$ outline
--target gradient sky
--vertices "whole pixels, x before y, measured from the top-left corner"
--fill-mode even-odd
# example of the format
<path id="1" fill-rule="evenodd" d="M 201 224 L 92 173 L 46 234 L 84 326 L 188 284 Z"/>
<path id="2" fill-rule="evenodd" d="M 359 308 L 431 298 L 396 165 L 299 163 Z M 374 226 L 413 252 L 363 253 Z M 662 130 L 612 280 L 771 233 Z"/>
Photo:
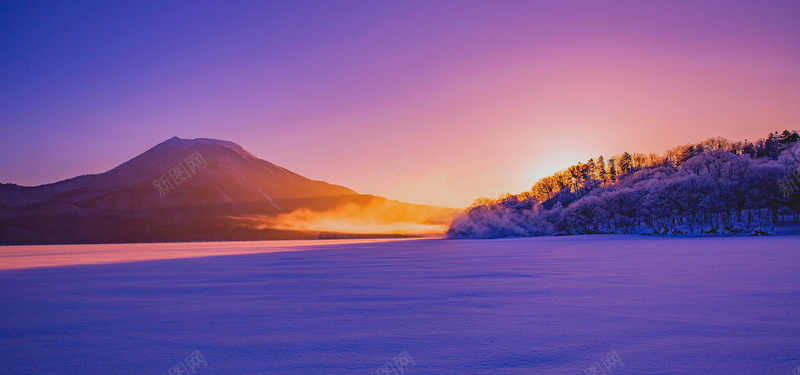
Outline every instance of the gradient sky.
<path id="1" fill-rule="evenodd" d="M 593 156 L 629 152 L 661 153 L 674 146 L 720 135 L 732 140 L 761 138 L 771 131 L 800 128 L 800 1 L 641 1 L 619 2 L 587 1 L 339 1 L 198 2 L 58 3 L 38 5 L 6 1 L 0 7 L 0 181 L 33 186 L 80 175 L 106 171 L 171 137 L 224 139 L 236 142 L 255 155 L 306 176 L 405 201 L 462 207 L 479 197 L 527 190 L 539 178 Z M 401 176 L 387 177 L 388 163 L 394 163 Z"/>

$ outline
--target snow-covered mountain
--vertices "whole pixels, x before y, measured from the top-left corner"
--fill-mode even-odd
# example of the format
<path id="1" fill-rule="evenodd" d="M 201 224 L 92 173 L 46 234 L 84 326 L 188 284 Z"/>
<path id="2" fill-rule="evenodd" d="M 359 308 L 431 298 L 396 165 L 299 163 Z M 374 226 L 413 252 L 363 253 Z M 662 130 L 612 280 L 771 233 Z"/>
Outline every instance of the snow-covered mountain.
<path id="1" fill-rule="evenodd" d="M 364 205 L 381 198 L 359 194 L 345 187 L 309 179 L 254 156 L 233 142 L 209 139 L 182 139 L 173 137 L 109 171 L 94 175 L 86 175 L 46 185 L 27 187 L 10 184 L 0 184 L 0 243 L 138 242 L 143 241 L 257 239 L 270 238 L 298 238 L 297 233 L 289 234 L 284 231 L 257 230 L 243 226 L 232 218 L 276 215 L 298 209 L 325 210 L 347 203 Z"/>

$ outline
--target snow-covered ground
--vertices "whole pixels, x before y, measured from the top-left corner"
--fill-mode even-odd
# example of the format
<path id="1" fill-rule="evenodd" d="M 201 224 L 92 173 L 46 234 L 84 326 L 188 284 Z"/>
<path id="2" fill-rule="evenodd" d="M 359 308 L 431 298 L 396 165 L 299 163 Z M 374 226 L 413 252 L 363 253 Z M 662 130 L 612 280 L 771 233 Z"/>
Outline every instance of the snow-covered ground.
<path id="1" fill-rule="evenodd" d="M 800 365 L 800 237 L 674 238 L 623 236 L 587 236 L 489 240 L 356 241 L 287 247 L 287 251 L 244 254 L 36 268 L 36 253 L 0 273 L 0 374 L 164 374 L 178 364 L 199 374 L 370 374 L 405 351 L 407 355 L 403 374 L 579 374 L 596 363 L 608 374 L 787 374 Z M 119 262 L 151 258 L 102 256 L 95 247 L 91 256 Z M 619 358 L 604 368 L 602 358 L 613 351 Z M 186 358 L 199 351 L 207 365 Z M 180 244 L 207 250 L 214 244 Z M 118 245 L 106 245 L 110 253 L 119 253 Z M 251 242 L 251 251 L 266 245 Z"/>

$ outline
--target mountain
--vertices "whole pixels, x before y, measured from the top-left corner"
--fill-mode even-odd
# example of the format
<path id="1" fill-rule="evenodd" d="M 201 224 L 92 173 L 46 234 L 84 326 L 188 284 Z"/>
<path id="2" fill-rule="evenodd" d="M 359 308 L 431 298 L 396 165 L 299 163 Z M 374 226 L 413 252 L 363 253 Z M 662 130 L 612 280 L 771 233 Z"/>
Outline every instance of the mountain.
<path id="1" fill-rule="evenodd" d="M 348 188 L 310 179 L 256 157 L 234 142 L 209 139 L 182 139 L 173 137 L 109 171 L 93 175 L 85 175 L 54 183 L 32 187 L 26 187 L 13 184 L 0 184 L 0 243 L 12 244 L 59 243 L 86 243 L 314 238 L 320 234 L 313 231 L 277 229 L 266 228 L 262 225 L 250 225 L 248 218 L 276 217 L 302 209 L 314 212 L 322 212 L 348 205 L 364 207 L 386 199 L 369 195 L 361 195 Z M 398 205 L 418 206 L 396 201 Z"/>

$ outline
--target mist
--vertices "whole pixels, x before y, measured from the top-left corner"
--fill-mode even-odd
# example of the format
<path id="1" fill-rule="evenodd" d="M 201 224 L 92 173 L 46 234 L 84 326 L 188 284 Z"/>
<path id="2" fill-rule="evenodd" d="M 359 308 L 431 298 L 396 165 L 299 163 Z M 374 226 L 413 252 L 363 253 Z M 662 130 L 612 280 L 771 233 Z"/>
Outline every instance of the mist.
<path id="1" fill-rule="evenodd" d="M 415 205 L 382 199 L 375 198 L 366 204 L 356 204 L 352 203 L 341 205 L 329 210 L 317 211 L 306 208 L 301 208 L 291 212 L 275 216 L 267 215 L 259 215 L 234 218 L 243 225 L 257 229 L 270 229 L 315 232 L 325 232 L 371 234 L 424 235 L 442 235 L 448 228 L 454 217 L 458 214 L 459 210 L 431 206 Z"/>

